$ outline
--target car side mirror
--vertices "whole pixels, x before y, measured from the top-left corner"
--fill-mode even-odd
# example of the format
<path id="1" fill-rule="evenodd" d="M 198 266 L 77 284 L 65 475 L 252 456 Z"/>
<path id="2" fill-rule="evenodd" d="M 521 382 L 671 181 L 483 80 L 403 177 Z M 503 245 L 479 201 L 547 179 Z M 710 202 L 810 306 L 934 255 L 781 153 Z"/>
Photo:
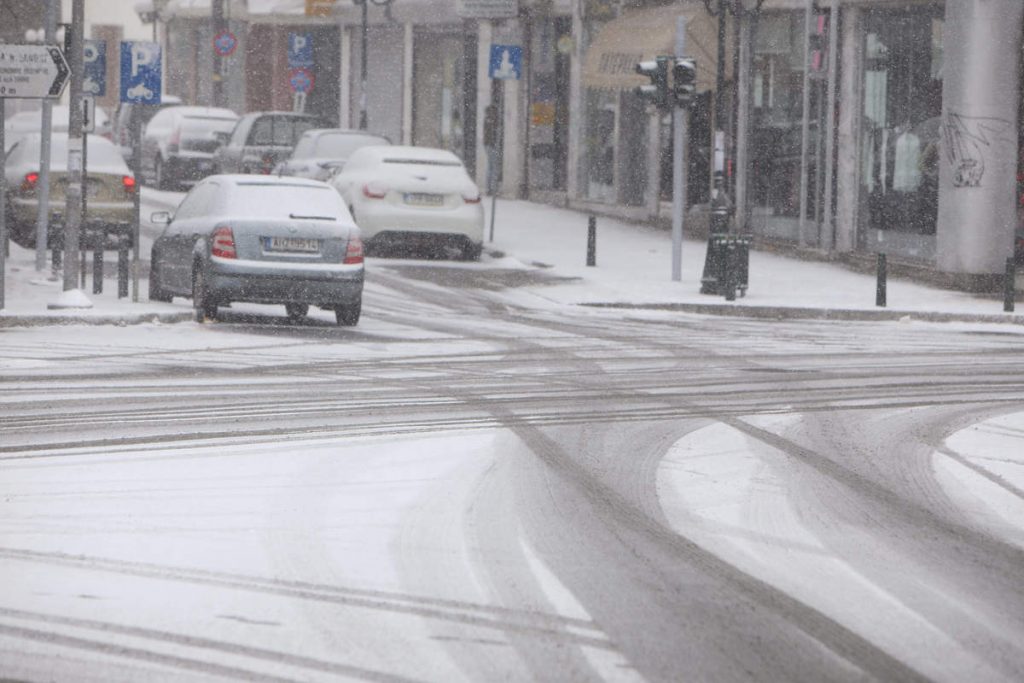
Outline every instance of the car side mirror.
<path id="1" fill-rule="evenodd" d="M 170 223 L 172 219 L 170 212 L 166 211 L 158 211 L 151 214 L 150 220 L 153 224 L 160 225 L 166 225 Z"/>

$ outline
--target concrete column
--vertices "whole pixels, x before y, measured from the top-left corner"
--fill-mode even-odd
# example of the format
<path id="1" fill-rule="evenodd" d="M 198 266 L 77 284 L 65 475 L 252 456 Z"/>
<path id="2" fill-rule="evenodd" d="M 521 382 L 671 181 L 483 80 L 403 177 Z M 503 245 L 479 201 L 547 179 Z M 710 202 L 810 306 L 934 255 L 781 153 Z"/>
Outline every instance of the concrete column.
<path id="1" fill-rule="evenodd" d="M 339 94 L 339 124 L 341 128 L 352 128 L 351 105 L 352 41 L 350 27 L 340 26 Z"/>
<path id="2" fill-rule="evenodd" d="M 736 225 L 744 233 L 749 214 L 748 197 L 748 175 L 751 167 L 749 147 L 752 94 L 753 29 L 754 18 L 748 16 L 740 19 L 739 61 L 737 99 L 736 140 L 736 168 L 735 189 Z"/>
<path id="3" fill-rule="evenodd" d="M 486 107 L 490 104 L 492 84 L 489 75 L 490 46 L 492 41 L 492 25 L 490 21 L 482 20 L 478 22 L 477 61 L 477 96 L 476 119 L 476 183 L 481 188 L 487 188 L 487 169 L 488 161 L 483 139 L 485 113 Z"/>
<path id="4" fill-rule="evenodd" d="M 403 104 L 402 121 L 402 143 L 406 145 L 412 145 L 413 117 L 413 72 L 414 32 L 412 22 L 404 23 L 403 50 L 403 83 L 402 100 Z"/>
<path id="5" fill-rule="evenodd" d="M 660 215 L 660 144 L 662 115 L 660 114 L 648 117 L 647 156 L 647 178 L 645 204 L 650 218 L 655 219 Z"/>
<path id="6" fill-rule="evenodd" d="M 519 190 L 522 184 L 523 174 L 523 156 L 522 141 L 524 137 L 523 122 L 523 111 L 521 93 L 523 89 L 520 80 L 510 79 L 503 81 L 504 93 L 504 100 L 502 170 L 502 195 L 510 197 L 519 197 Z"/>
<path id="7" fill-rule="evenodd" d="M 854 250 L 859 220 L 859 198 L 861 186 L 860 166 L 861 116 L 863 105 L 861 85 L 863 81 L 862 10 L 849 5 L 843 9 L 841 44 L 841 59 L 842 69 L 840 86 L 837 139 L 838 151 L 835 241 L 834 248 L 835 252 L 850 252 Z"/>
<path id="8" fill-rule="evenodd" d="M 570 63 L 569 96 L 569 113 L 566 181 L 567 199 L 571 201 L 580 198 L 580 157 L 582 153 L 583 129 L 585 118 L 585 104 L 582 83 L 582 64 L 585 44 L 582 11 L 583 2 L 572 2 L 572 26 L 573 46 Z"/>
<path id="9" fill-rule="evenodd" d="M 938 224 L 937 229 L 937 266 L 941 271 L 962 276 L 965 284 L 977 283 L 1003 271 L 1006 258 L 1011 255 L 1016 216 L 1017 114 L 1020 98 L 1018 72 L 1024 4 L 1019 0 L 959 0 L 946 3 Z"/>

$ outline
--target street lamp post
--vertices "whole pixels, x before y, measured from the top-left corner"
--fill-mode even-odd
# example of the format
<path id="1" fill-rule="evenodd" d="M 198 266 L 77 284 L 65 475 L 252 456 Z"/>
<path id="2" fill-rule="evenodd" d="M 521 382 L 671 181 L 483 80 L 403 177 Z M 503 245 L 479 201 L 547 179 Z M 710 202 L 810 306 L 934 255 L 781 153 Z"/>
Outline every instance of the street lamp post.
<path id="1" fill-rule="evenodd" d="M 361 7 L 361 42 L 360 79 L 359 112 L 359 129 L 364 131 L 368 128 L 367 105 L 367 83 L 368 79 L 367 52 L 369 27 L 368 22 L 368 7 L 370 3 L 380 7 L 384 7 L 390 4 L 393 0 L 353 0 L 354 4 Z"/>

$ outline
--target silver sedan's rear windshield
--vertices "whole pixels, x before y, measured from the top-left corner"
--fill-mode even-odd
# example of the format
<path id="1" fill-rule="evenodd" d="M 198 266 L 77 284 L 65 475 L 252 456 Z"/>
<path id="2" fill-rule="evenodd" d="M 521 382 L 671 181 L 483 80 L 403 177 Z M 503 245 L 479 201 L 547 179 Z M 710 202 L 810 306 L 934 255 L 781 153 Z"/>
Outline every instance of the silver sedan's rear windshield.
<path id="1" fill-rule="evenodd" d="M 274 183 L 253 181 L 236 184 L 232 190 L 228 212 L 235 215 L 268 219 L 287 219 L 297 216 L 311 216 L 340 221 L 346 214 L 344 204 L 339 194 L 332 188 L 298 184 Z"/>

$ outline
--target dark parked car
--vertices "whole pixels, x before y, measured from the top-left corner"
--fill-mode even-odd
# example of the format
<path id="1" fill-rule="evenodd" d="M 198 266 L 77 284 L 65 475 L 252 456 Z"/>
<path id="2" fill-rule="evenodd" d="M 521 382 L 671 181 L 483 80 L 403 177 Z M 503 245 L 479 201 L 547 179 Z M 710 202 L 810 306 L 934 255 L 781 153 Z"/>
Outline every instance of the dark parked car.
<path id="1" fill-rule="evenodd" d="M 143 176 L 161 190 L 177 189 L 182 184 L 190 185 L 214 172 L 213 156 L 222 142 L 221 136 L 230 133 L 239 119 L 238 115 L 229 109 L 185 106 L 165 108 L 154 116 L 147 126 L 143 138 L 142 163 Z"/>
<path id="2" fill-rule="evenodd" d="M 294 320 L 304 318 L 311 304 L 334 311 L 338 325 L 355 325 L 360 317 L 364 274 L 363 249 L 359 230 L 337 192 L 325 183 L 305 179 L 235 175 L 215 175 L 200 181 L 185 197 L 173 218 L 166 212 L 154 213 L 151 221 L 167 225 L 152 246 L 149 299 L 169 302 L 174 295 L 192 297 L 198 321 L 216 317 L 218 307 L 235 301 L 285 305 L 288 316 Z"/>
<path id="3" fill-rule="evenodd" d="M 149 121 L 160 111 L 166 108 L 182 105 L 182 100 L 176 96 L 163 94 L 159 105 L 140 105 L 129 103 L 122 103 L 118 105 L 112 124 L 112 138 L 126 162 L 130 165 L 132 153 L 131 142 L 131 130 L 130 130 L 132 111 L 138 110 L 140 118 L 140 128 L 144 131 Z"/>
<path id="4" fill-rule="evenodd" d="M 367 146 L 389 145 L 390 141 L 385 137 L 368 133 L 364 131 L 343 129 L 314 129 L 304 132 L 288 159 L 277 166 L 273 173 L 281 175 L 302 177 L 325 181 L 334 173 L 341 169 L 352 152 Z"/>
<path id="5" fill-rule="evenodd" d="M 215 161 L 219 173 L 255 173 L 270 174 L 279 162 L 288 157 L 303 133 L 311 129 L 329 127 L 329 123 L 315 116 L 290 112 L 254 112 L 241 117 L 226 143 L 216 152 Z"/>

